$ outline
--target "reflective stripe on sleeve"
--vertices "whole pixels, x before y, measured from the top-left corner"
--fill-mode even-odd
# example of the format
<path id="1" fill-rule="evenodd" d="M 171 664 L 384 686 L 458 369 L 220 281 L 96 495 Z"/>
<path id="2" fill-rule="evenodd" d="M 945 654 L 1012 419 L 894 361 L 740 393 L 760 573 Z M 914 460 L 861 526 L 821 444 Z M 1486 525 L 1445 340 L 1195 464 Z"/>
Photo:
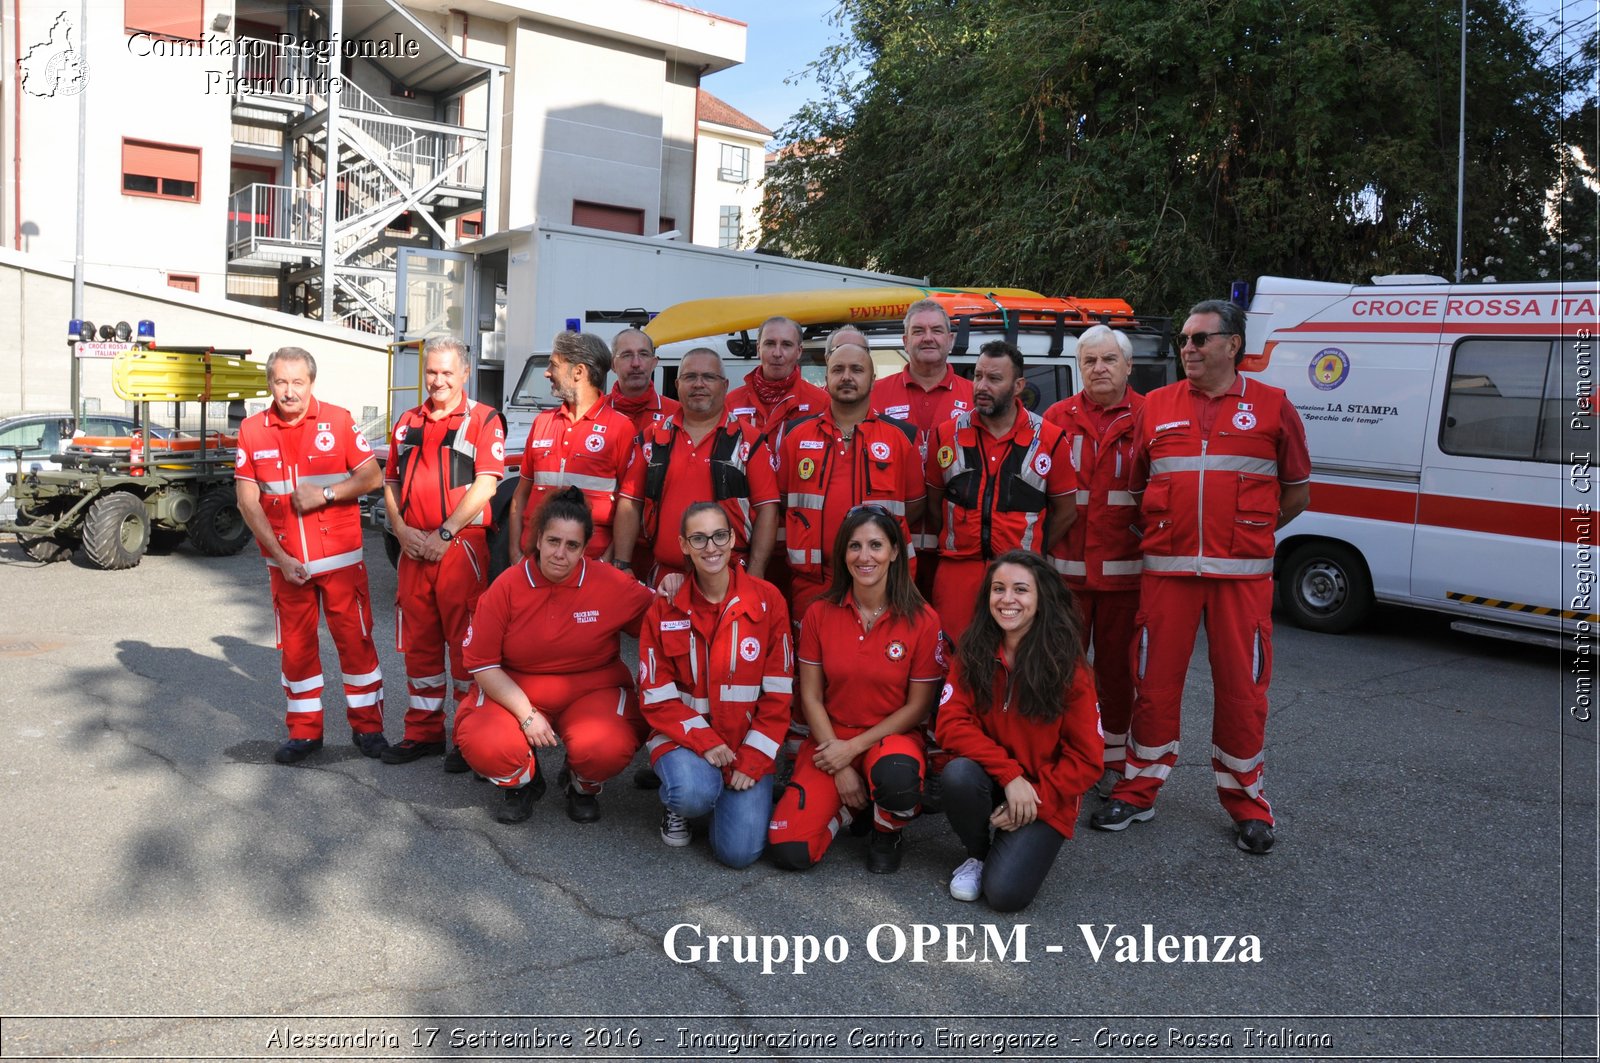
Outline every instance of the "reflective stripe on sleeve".
<path id="1" fill-rule="evenodd" d="M 779 749 L 779 744 L 769 737 L 754 730 L 750 730 L 745 736 L 743 744 L 749 746 L 772 759 L 776 759 Z"/>

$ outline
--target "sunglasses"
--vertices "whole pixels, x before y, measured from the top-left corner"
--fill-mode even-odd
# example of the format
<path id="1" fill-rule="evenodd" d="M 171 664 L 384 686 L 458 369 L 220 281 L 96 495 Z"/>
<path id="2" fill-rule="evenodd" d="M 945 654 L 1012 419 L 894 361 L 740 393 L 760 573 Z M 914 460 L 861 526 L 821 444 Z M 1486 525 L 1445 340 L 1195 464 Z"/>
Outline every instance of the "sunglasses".
<path id="1" fill-rule="evenodd" d="M 1191 343 L 1197 348 L 1204 347 L 1212 338 L 1219 336 L 1238 335 L 1230 331 L 1207 332 L 1197 331 L 1193 333 L 1181 333 L 1176 336 L 1177 347 L 1181 349 Z"/>
<path id="2" fill-rule="evenodd" d="M 685 540 L 694 550 L 703 550 L 712 543 L 718 547 L 725 547 L 733 540 L 733 531 L 727 527 L 712 533 L 693 533 L 685 536 Z"/>
<path id="3" fill-rule="evenodd" d="M 894 515 L 885 507 L 879 504 L 871 503 L 864 503 L 853 507 L 847 512 L 846 517 L 852 517 L 859 513 L 869 513 L 893 519 Z"/>

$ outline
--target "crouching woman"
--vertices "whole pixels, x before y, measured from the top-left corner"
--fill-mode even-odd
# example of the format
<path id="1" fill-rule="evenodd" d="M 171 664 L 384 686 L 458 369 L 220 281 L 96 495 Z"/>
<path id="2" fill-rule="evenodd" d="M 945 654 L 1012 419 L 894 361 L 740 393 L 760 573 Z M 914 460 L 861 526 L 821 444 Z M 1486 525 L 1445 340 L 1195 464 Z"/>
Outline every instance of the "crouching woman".
<path id="1" fill-rule="evenodd" d="M 1082 795 L 1101 775 L 1103 746 L 1093 675 L 1082 656 L 1078 614 L 1064 583 L 1043 558 L 1029 551 L 1010 551 L 990 564 L 974 618 L 958 645 L 956 666 L 938 711 L 936 733 L 939 744 L 954 756 L 943 775 L 945 813 L 969 855 L 951 876 L 950 895 L 965 902 L 983 897 L 996 911 L 1018 911 L 1033 902 L 1065 839 L 1072 837 Z"/>

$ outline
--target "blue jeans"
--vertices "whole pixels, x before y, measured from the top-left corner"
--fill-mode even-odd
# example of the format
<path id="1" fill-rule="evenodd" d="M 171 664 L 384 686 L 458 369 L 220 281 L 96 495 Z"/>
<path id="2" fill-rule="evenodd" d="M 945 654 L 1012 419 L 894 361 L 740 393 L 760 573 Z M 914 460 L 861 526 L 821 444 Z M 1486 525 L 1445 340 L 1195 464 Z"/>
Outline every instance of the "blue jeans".
<path id="1" fill-rule="evenodd" d="M 664 754 L 653 766 L 662 783 L 659 792 L 663 805 L 688 820 L 712 814 L 710 839 L 714 857 L 729 867 L 744 868 L 756 861 L 764 850 L 772 807 L 773 776 L 769 773 L 747 790 L 739 791 L 724 787 L 722 771 L 691 750 L 680 746 Z"/>

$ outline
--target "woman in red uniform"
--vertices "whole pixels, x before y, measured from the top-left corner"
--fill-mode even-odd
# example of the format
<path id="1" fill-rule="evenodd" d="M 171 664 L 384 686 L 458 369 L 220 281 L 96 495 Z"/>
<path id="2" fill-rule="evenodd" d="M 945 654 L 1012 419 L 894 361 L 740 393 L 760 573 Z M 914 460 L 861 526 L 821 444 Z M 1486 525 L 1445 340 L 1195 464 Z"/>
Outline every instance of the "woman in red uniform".
<path id="1" fill-rule="evenodd" d="M 1079 615 L 1065 584 L 1045 559 L 1029 551 L 1011 550 L 989 565 L 984 594 L 958 647 L 955 673 L 943 691 L 935 732 L 940 745 L 954 756 L 943 772 L 943 808 L 969 856 L 953 873 L 949 891 L 957 900 L 972 901 L 983 895 L 994 910 L 1009 912 L 1024 909 L 1035 898 L 1064 840 L 1072 836 L 1081 796 L 1101 775 L 1103 746 L 1092 671 L 1082 656 Z"/>
<path id="2" fill-rule="evenodd" d="M 838 831 L 872 807 L 868 870 L 892 874 L 901 864 L 901 829 L 919 811 L 924 775 L 924 749 L 919 727 L 932 706 L 944 673 L 938 617 L 912 584 L 899 520 L 882 507 L 867 503 L 848 512 L 833 547 L 831 586 L 804 614 L 798 648 L 800 700 L 810 733 L 799 751 L 791 781 L 773 812 L 768 836 L 771 859 L 780 867 L 803 870 L 820 860 Z"/>
<path id="3" fill-rule="evenodd" d="M 792 683 L 790 625 L 786 603 L 777 588 L 742 571 L 734 561 L 734 537 L 728 515 L 719 503 L 706 501 L 689 505 L 681 519 L 679 545 L 694 575 L 671 597 L 657 597 L 647 612 L 640 636 L 640 682 L 644 716 L 655 731 L 647 744 L 666 808 L 660 833 L 668 846 L 685 846 L 691 841 L 688 820 L 711 814 L 710 840 L 715 858 L 730 867 L 745 868 L 762 854 L 771 809 L 774 761 L 789 724 Z"/>
<path id="4" fill-rule="evenodd" d="M 592 517 L 578 489 L 569 487 L 548 497 L 535 517 L 534 553 L 503 573 L 481 597 L 463 645 L 464 661 L 475 682 L 458 709 L 457 743 L 471 768 L 505 789 L 505 804 L 495 815 L 502 823 L 525 821 L 547 786 L 535 758 L 536 748 L 564 744 L 571 776 L 567 792 L 568 816 L 578 822 L 592 822 L 601 816 L 596 797 L 605 781 L 624 769 L 641 745 L 647 728 L 640 714 L 631 670 L 620 659 L 620 633 L 636 634 L 653 596 L 648 589 L 614 567 L 584 558 L 584 548 L 594 530 Z"/>

